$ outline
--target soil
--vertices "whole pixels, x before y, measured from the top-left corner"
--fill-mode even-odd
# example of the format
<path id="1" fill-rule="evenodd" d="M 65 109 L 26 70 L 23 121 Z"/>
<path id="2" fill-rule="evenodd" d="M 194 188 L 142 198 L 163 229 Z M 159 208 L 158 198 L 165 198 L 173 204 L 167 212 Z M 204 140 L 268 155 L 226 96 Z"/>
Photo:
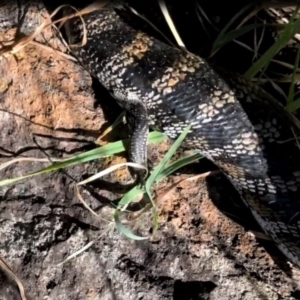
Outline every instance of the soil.
<path id="1" fill-rule="evenodd" d="M 27 299 L 72 300 L 90 299 L 113 300 L 139 300 L 260 299 L 300 299 L 300 272 L 290 264 L 271 242 L 266 239 L 232 187 L 223 176 L 219 174 L 180 183 L 163 198 L 158 196 L 179 180 L 212 170 L 213 166 L 204 159 L 197 164 L 186 167 L 156 185 L 153 191 L 159 210 L 159 227 L 153 236 L 151 211 L 146 212 L 133 222 L 123 220 L 136 234 L 150 237 L 141 241 L 131 240 L 120 233 L 114 225 L 112 204 L 133 184 L 132 176 L 125 167 L 80 189 L 81 196 L 99 216 L 92 215 L 80 201 L 76 192 L 76 183 L 111 165 L 126 161 L 126 153 L 116 156 L 81 164 L 62 170 L 31 177 L 15 183 L 2 186 L 0 190 L 0 257 L 4 259 L 23 284 Z M 117 117 L 121 111 L 109 95 L 79 64 L 62 56 L 60 52 L 66 52 L 65 46 L 48 27 L 35 41 L 52 46 L 56 51 L 33 44 L 28 45 L 13 55 L 8 53 L 0 58 L 0 120 L 0 164 L 22 157 L 47 158 L 66 158 L 98 146 L 98 137 Z M 17 285 L 3 269 L 0 273 L 0 300 L 21 300 Z M 47 164 L 31 161 L 12 164 L 1 171 L 1 178 L 10 178 L 26 174 Z M 155 165 L 169 147 L 169 141 L 149 146 L 149 160 Z M 127 137 L 128 131 L 125 124 L 120 124 L 113 132 L 100 141 L 100 145 Z M 91 242 L 89 248 L 67 262 L 61 264 L 65 259 Z M 44 9 L 38 12 L 41 21 L 49 18 L 48 12 Z M 2 41 L 10 38 L 13 33 L 5 31 L 1 36 Z"/>

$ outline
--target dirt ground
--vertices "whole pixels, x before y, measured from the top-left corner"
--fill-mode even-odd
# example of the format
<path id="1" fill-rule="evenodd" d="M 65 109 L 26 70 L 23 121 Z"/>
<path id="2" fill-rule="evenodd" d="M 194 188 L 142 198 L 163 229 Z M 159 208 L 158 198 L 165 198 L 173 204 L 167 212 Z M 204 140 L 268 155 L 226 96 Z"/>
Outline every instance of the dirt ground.
<path id="1" fill-rule="evenodd" d="M 126 160 L 126 154 L 74 166 L 64 170 L 29 178 L 0 188 L 0 257 L 4 259 L 23 284 L 27 299 L 72 300 L 90 299 L 113 300 L 138 300 L 260 299 L 300 299 L 300 272 L 291 266 L 270 241 L 259 239 L 259 229 L 233 189 L 221 175 L 185 182 L 174 189 L 164 200 L 159 202 L 159 229 L 149 240 L 135 241 L 126 238 L 114 227 L 109 227 L 113 211 L 109 203 L 120 197 L 133 181 L 126 168 L 116 172 L 80 190 L 85 200 L 100 215 L 96 218 L 80 202 L 75 191 L 75 183 L 106 167 Z M 62 158 L 94 148 L 98 136 L 121 112 L 107 92 L 100 87 L 80 65 L 63 57 L 57 52 L 31 44 L 12 55 L 8 54 L 0 58 L 0 121 L 0 162 L 4 163 L 16 157 Z M 158 195 L 179 179 L 210 170 L 212 165 L 202 159 L 199 164 L 187 167 L 157 185 L 154 194 Z M 0 300 L 21 300 L 16 283 L 3 269 L 0 273 Z M 9 178 L 22 175 L 37 169 L 46 164 L 35 162 L 23 162 L 12 165 L 1 171 L 1 178 Z M 130 226 L 138 235 L 149 235 L 152 226 L 150 211 L 139 218 Z M 64 52 L 65 48 L 48 27 L 36 40 L 45 44 L 45 40 L 57 50 Z M 168 142 L 149 147 L 149 159 L 155 163 L 168 148 Z M 101 143 L 126 137 L 127 133 L 125 125 L 120 126 Z M 72 260 L 59 264 L 69 256 L 91 242 L 92 246 Z M 49 17 L 45 10 L 40 13 L 40 21 Z M 2 41 L 11 37 L 3 30 L 1 37 Z"/>

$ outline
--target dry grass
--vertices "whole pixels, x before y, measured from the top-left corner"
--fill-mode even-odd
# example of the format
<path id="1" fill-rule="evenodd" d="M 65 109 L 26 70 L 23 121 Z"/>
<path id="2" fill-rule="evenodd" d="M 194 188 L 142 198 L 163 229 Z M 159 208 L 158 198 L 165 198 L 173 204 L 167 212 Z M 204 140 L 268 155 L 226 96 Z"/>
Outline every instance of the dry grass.
<path id="1" fill-rule="evenodd" d="M 300 99 L 294 99 L 294 87 L 300 76 L 298 65 L 299 61 L 299 52 L 294 65 L 292 65 L 274 58 L 276 53 L 286 46 L 288 42 L 291 38 L 299 38 L 298 31 L 300 27 L 300 20 L 291 20 L 283 19 L 284 28 L 279 42 L 275 45 L 270 45 L 270 49 L 265 53 L 259 54 L 260 45 L 264 36 L 264 30 L 260 38 L 256 34 L 257 24 L 253 24 L 245 28 L 244 24 L 256 15 L 263 8 L 259 7 L 249 10 L 250 7 L 247 7 L 241 12 L 221 31 L 212 48 L 211 58 L 225 45 L 229 43 L 236 43 L 254 53 L 253 58 L 256 62 L 246 73 L 247 78 L 253 78 L 257 74 L 261 72 L 262 76 L 254 79 L 257 83 L 272 82 L 274 89 L 281 89 L 274 81 L 285 82 L 290 82 L 290 91 L 287 97 L 287 102 L 289 111 L 296 111 L 300 106 Z M 109 1 L 98 1 L 80 11 L 71 6 L 63 5 L 59 7 L 52 13 L 51 19 L 63 8 L 68 7 L 76 12 L 59 19 L 54 22 L 42 22 L 31 34 L 16 41 L 11 41 L 5 44 L 3 49 L 0 50 L 0 55 L 5 56 L 15 54 L 27 45 L 34 45 L 42 48 L 48 51 L 54 51 L 65 58 L 75 60 L 72 56 L 58 51 L 35 41 L 35 38 L 46 28 L 60 23 L 59 29 L 65 21 L 76 16 L 80 17 L 84 25 L 84 32 L 83 39 L 79 45 L 67 45 L 70 47 L 80 47 L 86 43 L 86 30 L 83 18 L 81 16 L 105 5 Z M 110 220 L 103 220 L 109 223 L 107 231 L 116 225 L 120 231 L 128 237 L 134 239 L 140 239 L 144 238 L 135 235 L 122 224 L 119 219 L 119 213 L 123 211 L 131 201 L 139 195 L 142 191 L 136 188 L 124 195 L 114 215 L 115 219 L 115 223 Z M 172 168 L 167 172 L 165 168 L 166 163 L 179 145 L 180 141 L 166 156 L 156 170 L 152 173 L 143 193 L 147 192 L 151 200 L 151 194 L 150 190 L 154 183 L 186 164 L 175 162 Z M 284 66 L 293 71 L 290 75 L 272 79 L 263 76 L 265 70 L 271 61 L 275 62 Z M 176 27 L 164 1 L 158 0 L 162 12 L 179 47 L 186 49 L 181 37 L 177 32 Z M 80 201 L 97 219 L 99 216 L 84 200 L 79 191 L 78 185 L 85 184 L 122 166 L 114 166 L 110 169 L 104 171 L 76 185 L 77 196 Z M 26 300 L 24 289 L 22 284 L 18 278 L 4 260 L 0 258 L 0 267 L 15 281 L 18 286 L 22 300 Z M 205 20 L 212 24 L 205 12 L 198 3 L 195 8 L 199 17 L 199 26 L 205 27 Z M 254 33 L 254 44 L 250 45 L 239 41 L 239 37 L 252 30 Z M 45 159 L 27 158 L 20 158 L 9 161 L 1 167 L 3 168 L 16 162 L 31 161 L 49 161 Z M 67 258 L 62 264 L 75 257 L 92 246 L 96 241 L 91 241 L 84 247 Z M 169 192 L 180 183 L 188 179 L 183 179 L 170 187 L 157 198 L 156 201 L 162 201 Z M 138 213 L 131 215 L 130 221 L 137 219 L 146 211 L 154 206 L 152 202 L 152 206 L 146 206 Z M 244 17 L 234 29 L 232 29 L 233 22 L 242 16 Z M 100 139 L 110 130 L 114 128 L 115 124 L 101 135 Z M 207 176 L 211 172 L 197 176 Z M 156 220 L 154 220 L 154 227 L 157 227 Z M 59 160 L 53 159 L 53 161 L 59 162 Z M 187 161 L 184 163 L 189 163 L 193 160 Z M 66 167 L 62 163 L 60 167 Z M 50 168 L 46 171 L 54 170 Z"/>
<path id="2" fill-rule="evenodd" d="M 11 278 L 16 283 L 19 289 L 20 295 L 22 300 L 27 300 L 25 293 L 25 291 L 22 283 L 18 277 L 13 271 L 4 259 L 0 257 L 0 269 L 6 273 L 10 279 Z"/>

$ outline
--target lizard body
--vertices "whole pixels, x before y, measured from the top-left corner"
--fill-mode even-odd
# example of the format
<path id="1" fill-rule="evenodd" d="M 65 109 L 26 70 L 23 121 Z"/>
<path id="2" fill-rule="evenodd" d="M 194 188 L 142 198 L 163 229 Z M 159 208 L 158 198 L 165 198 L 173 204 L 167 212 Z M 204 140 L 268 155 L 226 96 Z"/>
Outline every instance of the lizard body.
<path id="1" fill-rule="evenodd" d="M 87 43 L 83 46 L 72 46 L 72 51 L 82 65 L 108 89 L 126 111 L 132 134 L 129 152 L 131 161 L 146 165 L 146 145 L 149 126 L 165 132 L 171 139 L 175 139 L 188 125 L 193 125 L 185 140 L 185 145 L 198 150 L 218 166 L 234 185 L 264 231 L 272 238 L 283 253 L 295 264 L 300 266 L 300 174 L 300 152 L 296 137 L 299 133 L 298 126 L 291 116 L 287 114 L 279 104 L 271 100 L 266 93 L 240 76 L 224 72 L 220 73 L 213 69 L 207 61 L 195 55 L 168 45 L 129 26 L 118 14 L 116 9 L 120 8 L 118 2 L 112 2 L 103 8 L 83 16 L 87 32 Z M 78 17 L 67 22 L 66 28 L 70 44 L 80 44 L 83 37 L 83 23 Z"/>

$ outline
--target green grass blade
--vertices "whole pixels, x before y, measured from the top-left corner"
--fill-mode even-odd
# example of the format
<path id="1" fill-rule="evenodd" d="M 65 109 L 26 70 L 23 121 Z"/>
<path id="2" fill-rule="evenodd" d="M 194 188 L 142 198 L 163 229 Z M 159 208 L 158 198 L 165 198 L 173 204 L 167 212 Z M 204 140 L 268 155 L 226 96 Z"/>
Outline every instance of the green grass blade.
<path id="1" fill-rule="evenodd" d="M 119 202 L 117 208 L 117 209 L 121 209 L 124 206 L 128 204 L 133 201 L 133 200 L 138 198 L 140 195 L 144 194 L 145 191 L 137 186 L 135 186 L 125 194 L 123 196 Z"/>
<path id="2" fill-rule="evenodd" d="M 0 186 L 3 186 L 9 184 L 28 178 L 32 176 L 38 175 L 74 165 L 85 162 L 110 156 L 115 154 L 120 153 L 126 150 L 125 147 L 128 143 L 130 139 L 125 139 L 125 140 L 114 142 L 92 150 L 76 155 L 61 162 L 56 162 L 47 167 L 31 172 L 23 176 L 18 177 L 4 180 L 0 181 Z M 165 135 L 159 132 L 154 131 L 154 132 L 149 133 L 148 138 L 148 143 L 152 144 L 153 143 L 157 143 L 162 141 L 166 139 Z"/>
<path id="3" fill-rule="evenodd" d="M 192 154 L 185 157 L 179 159 L 174 162 L 168 166 L 156 177 L 155 182 L 158 182 L 184 166 L 195 162 L 204 157 L 203 156 L 203 155 L 199 153 L 192 153 Z"/>
<path id="4" fill-rule="evenodd" d="M 249 9 L 254 5 L 250 4 L 240 10 L 226 25 L 221 31 L 217 38 L 216 39 L 212 47 L 212 49 L 216 49 L 218 48 L 217 44 L 218 45 L 222 44 L 223 39 L 224 40 L 226 33 L 230 27 L 231 26 L 232 26 L 237 19 L 241 16 Z M 213 50 L 210 55 L 211 58 L 213 55 Z"/>
<path id="5" fill-rule="evenodd" d="M 41 171 L 36 171 L 23 176 L 18 177 L 9 179 L 7 179 L 0 181 L 0 186 L 2 186 L 14 183 L 15 182 L 28 178 L 33 176 L 45 173 L 47 171 L 39 170 Z"/>
<path id="6" fill-rule="evenodd" d="M 125 149 L 129 142 L 129 139 L 125 139 L 120 141 L 110 143 L 106 145 L 100 147 L 75 156 L 71 158 L 66 159 L 64 162 L 54 164 L 56 166 L 62 164 L 65 162 L 74 163 L 78 163 L 90 161 L 96 159 L 107 157 L 124 151 L 127 149 Z M 148 142 L 149 144 L 156 143 L 160 142 L 166 139 L 166 136 L 160 132 L 154 131 L 155 132 L 150 132 L 148 135 Z"/>
<path id="7" fill-rule="evenodd" d="M 111 131 L 115 128 L 120 124 L 121 124 L 125 115 L 125 111 L 123 111 L 111 125 L 105 130 L 104 131 L 98 138 L 97 140 L 98 140 L 104 137 L 105 136 Z"/>
<path id="8" fill-rule="evenodd" d="M 287 104 L 286 109 L 287 111 L 292 112 L 293 112 L 300 108 L 300 98 L 299 98 L 295 100 L 290 103 Z"/>
<path id="9" fill-rule="evenodd" d="M 145 186 L 146 192 L 149 196 L 151 200 L 152 199 L 150 190 L 157 177 L 163 170 L 165 166 L 172 156 L 173 156 L 177 149 L 183 141 L 188 133 L 192 125 L 188 125 L 179 136 L 177 139 L 170 148 L 166 154 L 160 162 L 154 169 L 147 180 Z"/>
<path id="10" fill-rule="evenodd" d="M 120 168 L 126 166 L 132 167 L 136 169 L 142 169 L 146 170 L 145 166 L 143 166 L 139 164 L 128 162 L 123 162 L 125 163 L 115 164 L 97 173 L 78 183 L 77 182 L 78 187 L 80 185 L 86 184 L 90 182 L 94 181 L 110 173 L 115 171 Z"/>
<path id="11" fill-rule="evenodd" d="M 289 92 L 287 100 L 287 104 L 292 103 L 294 99 L 295 89 L 296 74 L 298 69 L 299 63 L 300 47 L 297 52 L 297 53 L 294 66 L 293 72 L 291 77 L 291 81 L 290 85 Z"/>
<path id="12" fill-rule="evenodd" d="M 179 159 L 168 166 L 155 178 L 155 182 L 157 182 L 161 180 L 169 175 L 178 169 L 186 165 L 194 162 L 197 161 L 203 157 L 200 153 L 193 153 L 190 155 Z M 123 206 L 127 205 L 145 193 L 145 190 L 137 186 L 135 186 L 125 194 L 124 194 L 119 203 L 117 207 L 118 210 L 121 210 Z M 154 214 L 153 221 L 153 223 L 155 230 L 158 226 L 158 214 Z"/>
<path id="13" fill-rule="evenodd" d="M 188 164 L 190 164 L 197 161 L 204 157 L 199 153 L 192 153 L 192 154 L 185 157 L 179 159 L 168 166 L 156 177 L 155 181 L 156 183 L 163 179 L 182 167 Z M 145 193 L 145 190 L 137 186 L 135 186 L 125 194 L 123 196 L 119 202 L 117 209 L 121 209 L 124 206 L 130 203 Z"/>
<path id="14" fill-rule="evenodd" d="M 190 123 L 190 125 L 186 127 L 173 144 L 160 162 L 154 169 L 151 173 L 145 184 L 145 190 L 153 206 L 153 234 L 155 233 L 158 227 L 158 214 L 156 206 L 153 200 L 151 192 L 151 188 L 157 177 L 162 171 L 167 163 L 176 151 L 177 149 L 185 138 L 189 131 L 192 125 Z"/>
<path id="15" fill-rule="evenodd" d="M 122 224 L 119 217 L 119 212 L 117 209 L 114 214 L 114 218 L 116 225 L 117 229 L 123 234 L 127 237 L 134 240 L 144 240 L 149 238 L 147 237 L 143 237 L 135 235 L 133 232 Z"/>
<path id="16" fill-rule="evenodd" d="M 248 70 L 244 75 L 247 79 L 251 79 L 261 70 L 270 63 L 271 59 L 281 50 L 294 35 L 300 31 L 300 18 L 295 21 L 291 21 L 293 20 L 295 15 L 298 11 L 298 9 L 296 9 L 289 23 L 285 25 L 285 29 L 283 31 L 280 35 L 277 41 L 258 59 Z"/>
<path id="17" fill-rule="evenodd" d="M 219 40 L 214 42 L 213 47 L 211 53 L 211 57 L 215 55 L 220 49 L 221 47 L 239 37 L 254 29 L 261 27 L 266 26 L 265 24 L 252 24 L 245 26 L 231 31 L 225 34 L 222 39 Z"/>

